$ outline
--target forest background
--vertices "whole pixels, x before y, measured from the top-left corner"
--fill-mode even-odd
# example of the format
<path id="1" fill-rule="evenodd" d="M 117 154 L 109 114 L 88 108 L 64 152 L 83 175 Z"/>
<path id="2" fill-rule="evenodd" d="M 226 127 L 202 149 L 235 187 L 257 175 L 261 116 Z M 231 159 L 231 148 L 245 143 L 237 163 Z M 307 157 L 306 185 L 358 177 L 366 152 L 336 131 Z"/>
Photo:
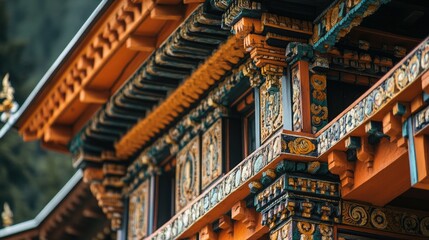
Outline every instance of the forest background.
<path id="1" fill-rule="evenodd" d="M 20 106 L 34 87 L 77 32 L 98 4 L 100 0 L 0 0 L 0 79 L 9 72 L 11 82 L 15 90 L 15 97 Z M 70 156 L 44 151 L 38 142 L 23 142 L 16 130 L 12 130 L 0 140 L 0 208 L 3 209 L 3 203 L 8 202 L 14 214 L 14 224 L 34 218 L 37 214 L 62 187 L 69 179 L 75 171 L 72 167 Z"/>

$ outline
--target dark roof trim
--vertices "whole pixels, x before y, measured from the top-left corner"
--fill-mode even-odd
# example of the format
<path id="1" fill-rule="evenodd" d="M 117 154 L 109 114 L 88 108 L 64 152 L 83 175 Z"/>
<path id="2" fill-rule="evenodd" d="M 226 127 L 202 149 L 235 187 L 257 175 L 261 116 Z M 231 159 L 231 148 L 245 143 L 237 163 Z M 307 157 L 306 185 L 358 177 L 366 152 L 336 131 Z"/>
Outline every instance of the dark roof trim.
<path id="1" fill-rule="evenodd" d="M 63 65 L 67 59 L 73 52 L 79 44 L 84 39 L 86 34 L 96 22 L 97 19 L 103 14 L 113 1 L 114 0 L 102 0 L 100 3 L 76 34 L 47 71 L 27 98 L 17 112 L 11 115 L 11 116 L 5 124 L 0 130 L 0 139 L 13 127 L 18 126 L 19 122 L 28 109 L 31 103 L 37 99 L 42 92 L 43 88 L 50 84 L 55 74 Z"/>

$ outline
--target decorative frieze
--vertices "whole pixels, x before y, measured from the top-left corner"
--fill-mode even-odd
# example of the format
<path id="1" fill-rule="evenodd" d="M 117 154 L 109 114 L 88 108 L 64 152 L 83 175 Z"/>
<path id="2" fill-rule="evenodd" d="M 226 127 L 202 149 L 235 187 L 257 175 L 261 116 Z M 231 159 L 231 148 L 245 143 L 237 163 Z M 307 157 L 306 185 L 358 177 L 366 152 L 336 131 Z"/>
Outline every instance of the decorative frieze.
<path id="1" fill-rule="evenodd" d="M 136 240 L 141 239 L 147 235 L 148 223 L 149 196 L 149 182 L 150 181 L 146 180 L 136 189 L 130 194 L 129 198 L 128 221 L 128 239 Z"/>
<path id="2" fill-rule="evenodd" d="M 313 29 L 312 31 L 313 26 L 311 22 L 278 15 L 271 13 L 266 13 L 266 12 L 262 14 L 261 19 L 262 24 L 264 32 L 271 32 L 276 33 L 283 36 L 288 36 L 297 38 L 303 40 L 308 39 L 313 33 Z"/>
<path id="3" fill-rule="evenodd" d="M 277 75 L 272 75 L 270 76 L 277 79 L 271 79 L 271 81 L 277 80 L 275 84 L 279 87 L 277 91 L 269 91 L 269 87 L 274 85 L 268 79 L 260 86 L 260 115 L 261 137 L 261 142 L 263 142 L 276 131 L 282 127 L 283 121 L 283 113 L 281 83 L 281 76 Z"/>
<path id="4" fill-rule="evenodd" d="M 177 155 L 176 159 L 177 163 L 176 168 L 176 202 L 176 213 L 184 207 L 199 195 L 200 191 L 200 138 L 197 136 L 182 149 Z"/>
<path id="5" fill-rule="evenodd" d="M 206 189 L 197 201 L 194 201 L 189 204 L 177 214 L 165 225 L 159 229 L 155 234 L 151 235 L 151 239 L 171 239 L 179 236 L 195 222 L 210 211 L 237 189 L 242 187 L 249 179 L 257 174 L 268 164 L 279 156 L 281 149 L 280 136 L 278 135 L 273 137 L 251 155 L 247 157 L 238 165 L 223 177 L 215 184 Z"/>
<path id="6" fill-rule="evenodd" d="M 341 52 L 337 49 L 333 47 L 329 52 L 329 58 L 330 66 L 335 69 L 344 70 L 350 69 L 361 72 L 371 74 L 383 74 L 388 72 L 393 66 L 393 58 L 378 55 L 374 56 L 366 50 L 361 49 L 358 51 L 345 49 Z"/>
<path id="7" fill-rule="evenodd" d="M 334 176 L 328 173 L 326 164 L 321 165 L 319 162 L 302 163 L 291 161 L 282 161 L 277 166 L 275 172 L 281 176 L 275 181 L 268 185 L 270 181 L 266 181 L 263 173 L 260 182 L 267 187 L 263 189 L 260 187 L 255 189 L 256 184 L 253 181 L 249 186 L 252 192 L 259 192 L 254 197 L 254 205 L 257 211 L 262 213 L 262 225 L 268 226 L 272 229 L 291 218 L 297 217 L 333 223 L 339 221 L 339 214 L 340 210 L 339 203 L 340 194 L 339 189 L 339 184 Z M 274 172 L 270 178 L 271 179 L 275 178 Z M 332 180 L 326 180 L 327 178 Z"/>
<path id="8" fill-rule="evenodd" d="M 392 71 L 390 75 L 384 77 L 382 81 L 378 83 L 375 88 L 365 94 L 361 101 L 351 106 L 350 110 L 339 117 L 337 121 L 331 125 L 320 134 L 318 138 L 318 154 L 320 155 L 324 153 L 359 126 L 364 122 L 372 117 L 377 111 L 388 103 L 419 77 L 429 69 L 429 41 L 427 38 L 413 53 Z"/>
<path id="9" fill-rule="evenodd" d="M 319 223 L 310 221 L 296 220 L 290 220 L 273 231 L 270 232 L 270 240 L 293 240 L 297 239 L 306 240 L 334 240 L 334 229 L 332 225 L 328 224 Z"/>
<path id="10" fill-rule="evenodd" d="M 229 7 L 223 15 L 223 20 L 222 25 L 224 28 L 228 28 L 232 27 L 235 23 L 243 17 L 259 18 L 261 16 L 262 12 L 261 13 L 262 7 L 262 2 L 257 0 L 232 0 L 230 5 L 229 6 Z"/>
<path id="11" fill-rule="evenodd" d="M 342 224 L 385 231 L 389 232 L 413 235 L 424 237 L 429 237 L 429 214 L 426 212 L 419 212 L 406 209 L 390 208 L 381 208 L 373 206 L 344 201 L 342 202 Z"/>
<path id="12" fill-rule="evenodd" d="M 313 46 L 315 50 L 323 52 L 334 45 L 339 39 L 343 37 L 354 27 L 359 25 L 365 17 L 372 15 L 379 7 L 382 4 L 388 3 L 391 0 L 340 0 L 326 10 L 315 22 L 314 31 L 312 39 Z"/>
<path id="13" fill-rule="evenodd" d="M 201 188 L 204 189 L 220 176 L 224 167 L 223 165 L 222 140 L 222 119 L 219 119 L 208 131 L 203 134 L 202 139 L 202 151 L 201 174 Z"/>

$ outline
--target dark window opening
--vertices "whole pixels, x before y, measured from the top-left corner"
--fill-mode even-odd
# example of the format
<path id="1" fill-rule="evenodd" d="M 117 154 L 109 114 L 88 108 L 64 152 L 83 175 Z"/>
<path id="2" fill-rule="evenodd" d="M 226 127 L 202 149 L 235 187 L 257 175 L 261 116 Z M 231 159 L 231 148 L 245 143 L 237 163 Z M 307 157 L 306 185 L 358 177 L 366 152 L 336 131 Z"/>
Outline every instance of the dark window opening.
<path id="1" fill-rule="evenodd" d="M 244 146 L 244 154 L 243 158 L 249 155 L 255 150 L 256 150 L 256 142 L 255 113 L 253 109 L 252 110 L 246 117 L 245 115 L 242 121 L 243 123 L 243 139 L 245 143 Z"/>
<path id="2" fill-rule="evenodd" d="M 175 168 L 171 168 L 167 171 L 163 170 L 162 174 L 156 177 L 156 203 L 155 201 L 156 209 L 156 221 L 155 225 L 157 229 L 165 224 L 169 220 L 174 216 L 174 197 L 175 175 Z"/>
<path id="3" fill-rule="evenodd" d="M 360 85 L 347 83 L 338 81 L 331 81 L 327 80 L 327 90 L 328 112 L 329 110 L 328 117 L 329 121 L 331 121 L 343 111 L 348 107 L 363 94 L 369 89 L 369 86 Z"/>
<path id="4" fill-rule="evenodd" d="M 234 167 L 239 163 L 246 157 L 252 153 L 256 148 L 256 136 L 257 138 L 256 129 L 254 97 L 254 93 L 253 89 L 249 89 L 249 90 L 237 99 L 231 106 L 231 118 L 229 122 L 230 123 L 228 135 L 228 140 L 232 143 L 231 146 L 229 155 L 230 157 L 230 170 Z"/>

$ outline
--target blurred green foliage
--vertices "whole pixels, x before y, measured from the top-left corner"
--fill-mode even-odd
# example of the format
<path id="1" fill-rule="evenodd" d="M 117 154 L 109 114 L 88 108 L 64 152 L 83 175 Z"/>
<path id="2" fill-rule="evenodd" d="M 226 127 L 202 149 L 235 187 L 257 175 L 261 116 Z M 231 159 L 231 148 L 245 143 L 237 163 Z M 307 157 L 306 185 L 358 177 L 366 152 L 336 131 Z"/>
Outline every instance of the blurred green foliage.
<path id="1" fill-rule="evenodd" d="M 21 105 L 43 75 L 52 64 L 98 4 L 99 0 L 0 0 L 0 79 L 9 71 L 11 83 L 14 87 L 17 101 Z M 1 211 L 5 200 L 10 204 L 14 213 L 14 223 L 18 223 L 35 217 L 38 213 L 71 177 L 74 171 L 71 165 L 70 156 L 44 151 L 37 142 L 24 143 L 15 130 L 13 130 L 0 140 L 0 203 Z"/>

